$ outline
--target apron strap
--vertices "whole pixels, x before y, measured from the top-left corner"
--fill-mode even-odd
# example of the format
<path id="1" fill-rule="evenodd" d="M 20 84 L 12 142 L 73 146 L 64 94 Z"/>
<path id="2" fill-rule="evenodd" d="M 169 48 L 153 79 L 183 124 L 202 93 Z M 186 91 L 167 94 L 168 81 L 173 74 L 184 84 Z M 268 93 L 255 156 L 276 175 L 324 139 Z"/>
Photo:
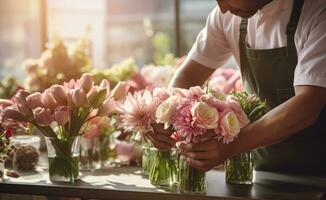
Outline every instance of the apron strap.
<path id="1" fill-rule="evenodd" d="M 292 9 L 291 16 L 289 22 L 287 26 L 286 32 L 287 38 L 287 47 L 290 48 L 295 48 L 294 37 L 297 26 L 301 13 L 302 8 L 304 3 L 304 0 L 294 0 L 294 1 Z"/>

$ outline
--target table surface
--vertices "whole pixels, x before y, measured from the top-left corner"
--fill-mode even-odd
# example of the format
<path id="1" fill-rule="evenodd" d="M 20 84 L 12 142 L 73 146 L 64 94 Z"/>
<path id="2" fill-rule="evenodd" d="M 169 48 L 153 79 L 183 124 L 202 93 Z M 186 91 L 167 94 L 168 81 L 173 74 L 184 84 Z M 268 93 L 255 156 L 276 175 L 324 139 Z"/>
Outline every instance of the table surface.
<path id="1" fill-rule="evenodd" d="M 326 177 L 314 177 L 272 173 L 268 172 L 255 172 L 254 184 L 249 186 L 245 185 L 231 185 L 225 184 L 224 171 L 212 170 L 206 173 L 206 186 L 207 184 L 206 194 L 201 195 L 181 194 L 176 191 L 169 191 L 152 186 L 148 179 L 144 178 L 141 173 L 141 169 L 137 167 L 128 167 L 112 168 L 90 172 L 81 172 L 81 180 L 73 184 L 56 184 L 49 181 L 46 166 L 40 166 L 36 172 L 23 173 L 19 178 L 13 178 L 5 177 L 5 179 L 0 185 L 0 193 L 30 194 L 35 195 L 62 196 L 66 196 L 97 199 L 111 199 L 120 200 L 131 199 L 156 200 L 167 199 L 171 200 L 202 199 L 296 199 L 326 199 Z"/>

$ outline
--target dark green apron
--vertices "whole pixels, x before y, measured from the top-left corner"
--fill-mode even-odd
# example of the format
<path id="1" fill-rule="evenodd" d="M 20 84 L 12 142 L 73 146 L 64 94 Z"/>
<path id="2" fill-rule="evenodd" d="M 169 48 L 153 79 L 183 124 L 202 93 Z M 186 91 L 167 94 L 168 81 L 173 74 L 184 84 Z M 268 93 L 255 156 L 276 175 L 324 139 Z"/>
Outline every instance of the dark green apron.
<path id="1" fill-rule="evenodd" d="M 240 47 L 241 69 L 242 76 L 244 83 L 244 87 L 247 92 L 256 94 L 261 98 L 266 100 L 270 108 L 274 108 L 294 96 L 294 88 L 293 86 L 294 74 L 297 63 L 297 54 L 294 40 L 294 36 L 304 0 L 294 0 L 293 9 L 286 31 L 287 37 L 287 46 L 279 48 L 262 50 L 257 50 L 249 48 L 246 43 L 247 29 L 247 19 L 242 19 L 240 27 Z M 320 115 L 318 121 L 314 125 L 303 130 L 297 133 L 283 142 L 266 147 L 257 149 L 253 151 L 254 166 L 256 170 L 310 174 L 326 175 L 326 109 L 324 109 Z M 258 134 L 264 134 L 263 132 Z"/>

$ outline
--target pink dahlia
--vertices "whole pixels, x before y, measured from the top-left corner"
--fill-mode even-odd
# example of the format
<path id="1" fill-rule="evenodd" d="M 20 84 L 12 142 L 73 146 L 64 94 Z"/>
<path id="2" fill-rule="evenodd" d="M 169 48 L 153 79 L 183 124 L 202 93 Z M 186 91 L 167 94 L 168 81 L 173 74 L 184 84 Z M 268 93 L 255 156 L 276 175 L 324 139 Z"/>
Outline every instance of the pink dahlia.
<path id="1" fill-rule="evenodd" d="M 138 92 L 132 95 L 129 93 L 123 103 L 117 105 L 118 117 L 118 121 L 119 127 L 129 132 L 138 131 L 144 134 L 145 133 L 152 130 L 151 124 L 155 122 L 155 116 L 156 110 L 159 104 L 158 98 L 154 98 L 150 92 L 146 90 L 142 93 Z"/>
<path id="2" fill-rule="evenodd" d="M 172 117 L 172 122 L 174 125 L 174 127 L 179 134 L 188 141 L 192 141 L 192 138 L 197 136 L 202 135 L 206 132 L 206 130 L 195 126 L 191 112 L 191 107 L 192 109 L 193 102 L 188 100 L 189 99 L 184 99 L 179 105 L 177 109 L 177 111 Z"/>

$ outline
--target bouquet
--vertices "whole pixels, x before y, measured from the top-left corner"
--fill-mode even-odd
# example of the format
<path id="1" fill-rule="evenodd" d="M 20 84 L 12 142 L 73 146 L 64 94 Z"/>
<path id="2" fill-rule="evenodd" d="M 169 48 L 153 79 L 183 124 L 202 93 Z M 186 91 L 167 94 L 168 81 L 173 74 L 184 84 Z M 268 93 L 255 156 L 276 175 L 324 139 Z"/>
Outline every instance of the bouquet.
<path id="1" fill-rule="evenodd" d="M 100 85 L 94 85 L 91 74 L 83 74 L 81 78 L 76 81 L 73 79 L 61 85 L 54 85 L 44 91 L 43 93 L 37 92 L 31 94 L 25 91 L 21 90 L 15 95 L 13 99 L 14 105 L 7 108 L 2 113 L 4 118 L 22 122 L 28 122 L 36 127 L 46 136 L 49 158 L 49 167 L 50 179 L 54 181 L 67 181 L 74 182 L 78 175 L 79 136 L 83 135 L 89 121 L 97 117 L 106 116 L 114 112 L 115 101 L 121 99 L 128 91 L 128 87 L 122 83 L 117 85 L 111 93 L 110 86 L 107 80 L 103 80 Z"/>
<path id="2" fill-rule="evenodd" d="M 176 135 L 179 140 L 184 143 L 193 143 L 196 137 L 209 133 L 215 133 L 215 139 L 220 140 L 226 143 L 232 142 L 238 135 L 241 129 L 249 123 L 249 119 L 240 106 L 239 102 L 229 96 L 223 94 L 211 93 L 197 86 L 187 90 L 185 89 L 175 88 L 169 98 L 160 104 L 156 112 L 156 117 L 157 123 L 161 123 L 165 124 L 165 127 L 172 127 L 176 131 Z M 186 192 L 201 193 L 205 191 L 205 172 L 200 171 L 188 165 L 184 157 L 181 155 L 179 162 L 179 176 L 180 192 Z"/>

